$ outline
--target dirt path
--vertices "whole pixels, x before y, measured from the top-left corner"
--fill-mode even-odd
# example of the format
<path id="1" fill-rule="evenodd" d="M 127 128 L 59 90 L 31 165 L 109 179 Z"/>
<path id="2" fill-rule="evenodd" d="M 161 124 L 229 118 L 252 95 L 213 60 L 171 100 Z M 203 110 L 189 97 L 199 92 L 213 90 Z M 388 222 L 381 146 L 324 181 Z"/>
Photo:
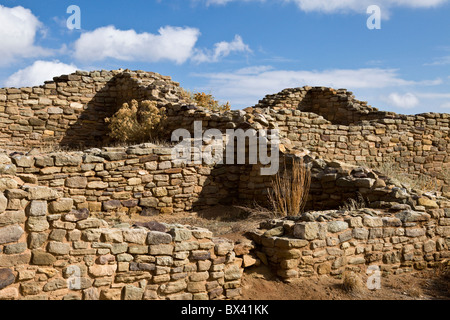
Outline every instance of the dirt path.
<path id="1" fill-rule="evenodd" d="M 359 292 L 346 292 L 343 288 L 343 280 L 341 279 L 329 276 L 317 276 L 298 279 L 290 283 L 285 283 L 276 278 L 265 266 L 248 269 L 242 278 L 243 292 L 242 299 L 245 300 L 450 300 L 450 280 L 437 275 L 435 271 L 428 271 L 406 274 L 382 276 L 381 281 L 381 289 L 377 290 L 370 290 L 364 285 L 361 287 Z M 361 278 L 363 284 L 367 284 L 367 276 Z"/>

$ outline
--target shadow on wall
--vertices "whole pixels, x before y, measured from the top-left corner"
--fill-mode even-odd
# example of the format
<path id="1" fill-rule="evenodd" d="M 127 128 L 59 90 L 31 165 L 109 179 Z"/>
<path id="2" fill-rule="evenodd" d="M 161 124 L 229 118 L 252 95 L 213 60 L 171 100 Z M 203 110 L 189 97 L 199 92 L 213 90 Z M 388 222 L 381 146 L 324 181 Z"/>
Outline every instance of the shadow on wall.
<path id="1" fill-rule="evenodd" d="M 71 123 L 67 129 L 63 137 L 59 143 L 59 146 L 73 148 L 98 147 L 105 145 L 108 141 L 108 129 L 104 119 L 113 115 L 117 109 L 117 100 L 116 78 L 113 78 L 108 81 L 102 89 L 100 89 L 84 107 L 84 109 L 73 124 Z"/>
<path id="2" fill-rule="evenodd" d="M 165 98 L 152 95 L 156 85 L 152 85 L 146 86 L 139 83 L 139 81 L 126 74 L 120 74 L 115 76 L 104 85 L 92 98 L 84 107 L 84 109 L 73 124 L 70 124 L 59 144 L 64 147 L 75 148 L 98 147 L 102 147 L 115 142 L 108 136 L 109 130 L 105 118 L 112 117 L 117 111 L 123 103 L 135 99 L 139 101 L 144 99 L 155 100 L 162 100 Z"/>
<path id="3" fill-rule="evenodd" d="M 297 104 L 296 109 L 306 112 L 311 112 L 319 115 L 333 124 L 340 125 L 350 125 L 359 123 L 365 120 L 367 121 L 383 119 L 387 117 L 388 113 L 369 106 L 364 102 L 359 101 L 353 98 L 352 93 L 345 90 L 336 90 L 329 88 L 318 88 L 308 91 L 302 100 Z"/>

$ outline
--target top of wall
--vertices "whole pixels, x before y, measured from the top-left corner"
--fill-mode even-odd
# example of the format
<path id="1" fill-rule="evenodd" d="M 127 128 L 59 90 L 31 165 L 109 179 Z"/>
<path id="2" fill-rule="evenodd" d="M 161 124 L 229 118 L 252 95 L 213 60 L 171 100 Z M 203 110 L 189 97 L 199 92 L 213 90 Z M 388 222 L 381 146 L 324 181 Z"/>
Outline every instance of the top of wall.
<path id="1" fill-rule="evenodd" d="M 356 124 L 365 121 L 375 121 L 385 119 L 389 119 L 410 120 L 412 116 L 420 120 L 423 118 L 441 118 L 445 119 L 449 118 L 449 114 L 433 113 L 424 113 L 413 116 L 406 115 L 385 111 L 381 111 L 376 108 L 372 107 L 365 101 L 361 101 L 356 99 L 352 92 L 342 89 L 335 89 L 327 87 L 315 87 L 305 86 L 297 88 L 287 88 L 278 93 L 266 95 L 254 108 L 270 108 L 275 110 L 286 109 L 294 109 L 306 112 L 312 112 L 322 116 L 334 124 L 341 124 L 345 125 Z"/>

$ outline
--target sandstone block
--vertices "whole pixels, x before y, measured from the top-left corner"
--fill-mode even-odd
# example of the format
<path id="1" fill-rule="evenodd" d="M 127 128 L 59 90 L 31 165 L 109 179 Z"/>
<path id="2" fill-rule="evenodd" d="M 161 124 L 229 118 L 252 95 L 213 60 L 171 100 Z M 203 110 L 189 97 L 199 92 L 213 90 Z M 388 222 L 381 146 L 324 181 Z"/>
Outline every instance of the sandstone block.
<path id="1" fill-rule="evenodd" d="M 51 214 L 52 213 L 58 213 L 69 212 L 72 208 L 74 203 L 73 199 L 69 198 L 61 198 L 56 201 L 54 201 L 50 203 L 48 208 Z"/>
<path id="2" fill-rule="evenodd" d="M 17 242 L 20 238 L 24 232 L 24 231 L 21 226 L 20 226 L 16 224 L 15 225 L 11 225 L 4 227 L 0 228 L 0 244 L 5 244 L 15 242 Z"/>

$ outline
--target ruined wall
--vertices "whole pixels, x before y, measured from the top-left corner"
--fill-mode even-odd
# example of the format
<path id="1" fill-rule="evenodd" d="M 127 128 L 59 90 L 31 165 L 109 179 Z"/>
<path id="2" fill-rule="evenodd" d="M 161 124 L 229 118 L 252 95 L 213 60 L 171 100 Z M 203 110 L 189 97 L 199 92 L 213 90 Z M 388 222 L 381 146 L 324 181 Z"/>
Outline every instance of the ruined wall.
<path id="1" fill-rule="evenodd" d="M 281 132 L 282 142 L 288 149 L 299 149 L 304 148 L 321 157 L 327 159 L 346 162 L 355 164 L 362 163 L 376 165 L 391 164 L 398 164 L 404 171 L 414 175 L 424 174 L 434 178 L 442 184 L 446 184 L 442 190 L 445 194 L 449 195 L 450 149 L 449 125 L 450 115 L 433 113 L 411 116 L 399 115 L 347 125 L 336 124 L 315 113 L 287 109 L 275 110 L 271 108 L 264 109 L 253 109 L 253 113 L 259 112 L 271 126 L 277 126 Z"/>
<path id="2" fill-rule="evenodd" d="M 218 166 L 192 163 L 185 165 L 172 160 L 172 147 L 163 147 L 148 143 L 127 147 L 110 147 L 89 149 L 83 152 L 58 152 L 30 155 L 16 154 L 10 157 L 4 153 L 0 160 L 0 174 L 15 175 L 25 182 L 49 187 L 62 193 L 64 197 L 73 199 L 76 209 L 88 208 L 93 214 L 101 212 L 106 215 L 117 214 L 138 214 L 147 216 L 188 211 L 194 209 L 201 209 L 212 205 L 229 203 L 235 198 L 238 191 L 237 184 L 242 170 L 241 166 Z"/>
<path id="3" fill-rule="evenodd" d="M 301 277 L 316 275 L 340 275 L 345 271 L 365 272 L 370 265 L 385 273 L 396 274 L 436 267 L 439 262 L 449 258 L 450 232 L 450 210 L 447 202 L 443 208 L 426 211 L 399 210 L 391 213 L 365 209 L 342 212 L 335 211 L 310 213 L 308 217 L 294 221 L 287 219 L 272 220 L 261 224 L 261 228 L 251 232 L 250 236 L 257 244 L 256 255 L 286 281 Z"/>
<path id="4" fill-rule="evenodd" d="M 46 187 L 23 184 L 19 186 L 13 178 L 2 178 L 0 200 L 0 299 L 51 300 L 127 300 L 184 299 L 188 300 L 229 299 L 239 298 L 243 259 L 251 247 L 245 246 L 235 253 L 233 241 L 213 237 L 212 233 L 205 229 L 187 226 L 163 224 L 151 221 L 134 227 L 127 224 L 109 224 L 104 220 L 92 217 L 86 209 L 75 210 L 73 199 L 63 198 L 56 190 Z"/>
<path id="5" fill-rule="evenodd" d="M 46 82 L 43 86 L 24 88 L 6 88 L 0 89 L 0 147 L 9 150 L 29 150 L 33 147 L 54 146 L 96 147 L 104 145 L 108 140 L 108 131 L 104 119 L 113 115 L 121 104 L 132 99 L 139 99 L 144 98 L 158 101 L 161 105 L 178 101 L 179 84 L 166 77 L 155 73 L 139 71 L 116 70 L 114 71 L 96 71 L 90 72 L 78 71 L 72 74 L 54 78 L 54 81 Z"/>

